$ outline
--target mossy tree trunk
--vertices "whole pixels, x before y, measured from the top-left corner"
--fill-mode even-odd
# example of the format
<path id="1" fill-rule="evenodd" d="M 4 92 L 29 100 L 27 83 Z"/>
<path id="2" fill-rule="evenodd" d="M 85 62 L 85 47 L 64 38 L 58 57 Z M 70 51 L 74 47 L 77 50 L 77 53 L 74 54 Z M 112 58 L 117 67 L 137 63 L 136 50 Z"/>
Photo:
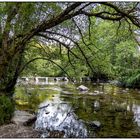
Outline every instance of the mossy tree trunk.
<path id="1" fill-rule="evenodd" d="M 11 97 L 13 93 L 16 82 L 19 75 L 20 68 L 22 60 L 22 57 L 23 51 L 21 51 L 15 52 L 14 48 L 13 50 L 7 48 L 7 50 L 4 50 L 4 48 L 1 48 L 0 55 L 0 94 L 4 94 Z"/>
<path id="2" fill-rule="evenodd" d="M 22 58 L 24 50 L 24 46 L 22 46 L 22 49 L 18 50 L 17 51 L 18 45 L 17 47 L 12 45 L 13 46 L 7 45 L 8 46 L 6 49 L 4 45 L 0 47 L 0 125 L 2 124 L 9 123 L 11 119 L 11 118 L 14 114 L 15 106 L 15 101 L 13 100 L 13 96 L 15 88 L 16 83 L 20 73 L 20 68 L 22 64 Z"/>

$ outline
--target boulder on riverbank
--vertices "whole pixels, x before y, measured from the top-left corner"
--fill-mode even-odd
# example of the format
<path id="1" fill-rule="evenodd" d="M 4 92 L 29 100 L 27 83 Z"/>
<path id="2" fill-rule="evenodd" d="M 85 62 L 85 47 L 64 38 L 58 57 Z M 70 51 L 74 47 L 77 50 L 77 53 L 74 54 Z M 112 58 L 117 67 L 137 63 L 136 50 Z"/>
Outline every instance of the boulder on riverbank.
<path id="1" fill-rule="evenodd" d="M 14 117 L 13 115 L 12 121 L 14 124 L 27 126 L 33 124 L 36 120 L 36 116 L 25 111 L 20 111 L 18 110 L 14 112 Z"/>
<path id="2" fill-rule="evenodd" d="M 7 124 L 0 126 L 0 138 L 40 138 L 40 133 L 32 128 L 31 124 L 33 124 L 36 119 L 36 116 L 25 111 L 16 111 L 15 110 L 14 115 L 11 121 L 13 122 L 9 124 Z"/>

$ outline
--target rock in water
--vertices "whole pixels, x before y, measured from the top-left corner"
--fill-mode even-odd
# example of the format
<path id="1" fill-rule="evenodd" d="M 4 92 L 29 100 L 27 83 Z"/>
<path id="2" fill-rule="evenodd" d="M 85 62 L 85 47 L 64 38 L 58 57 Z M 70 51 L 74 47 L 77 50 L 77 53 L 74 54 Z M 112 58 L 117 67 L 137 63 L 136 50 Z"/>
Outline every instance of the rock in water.
<path id="1" fill-rule="evenodd" d="M 101 124 L 99 121 L 94 121 L 90 123 L 92 124 L 91 125 L 94 127 L 100 128 Z"/>
<path id="2" fill-rule="evenodd" d="M 88 91 L 89 90 L 86 86 L 82 85 L 81 85 L 76 89 L 79 89 L 81 91 Z"/>

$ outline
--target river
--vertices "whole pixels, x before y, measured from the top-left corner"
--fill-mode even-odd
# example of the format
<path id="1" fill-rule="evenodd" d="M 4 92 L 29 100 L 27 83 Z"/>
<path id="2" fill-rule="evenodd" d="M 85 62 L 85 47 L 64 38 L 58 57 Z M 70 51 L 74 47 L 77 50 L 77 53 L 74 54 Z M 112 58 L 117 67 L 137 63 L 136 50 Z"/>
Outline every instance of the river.
<path id="1" fill-rule="evenodd" d="M 120 88 L 113 85 L 107 83 L 103 83 L 97 84 L 89 82 L 85 83 L 75 84 L 68 82 L 55 82 L 50 84 L 44 85 L 31 85 L 17 86 L 16 91 L 14 97 L 16 101 L 16 110 L 27 110 L 31 112 L 35 112 L 37 115 L 37 119 L 34 125 L 34 128 L 42 133 L 41 137 L 47 138 L 48 137 L 53 137 L 76 138 L 124 138 L 136 138 L 140 137 L 140 90 L 136 89 Z M 82 84 L 90 89 L 87 91 L 80 91 L 76 88 Z"/>

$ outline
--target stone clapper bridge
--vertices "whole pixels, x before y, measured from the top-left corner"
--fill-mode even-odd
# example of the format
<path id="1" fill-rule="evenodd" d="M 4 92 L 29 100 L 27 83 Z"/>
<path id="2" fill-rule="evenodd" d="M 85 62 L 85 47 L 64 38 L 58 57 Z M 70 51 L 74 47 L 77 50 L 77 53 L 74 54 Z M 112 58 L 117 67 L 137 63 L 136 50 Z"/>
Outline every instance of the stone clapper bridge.
<path id="1" fill-rule="evenodd" d="M 82 82 L 91 81 L 91 78 L 89 77 L 82 77 L 78 80 L 77 81 L 75 77 L 73 77 L 70 79 L 69 79 L 66 77 L 22 77 L 18 79 L 17 84 L 42 84 L 40 85 L 45 84 L 43 85 L 48 84 L 54 84 L 54 81 L 56 83 L 61 82 L 65 82 L 65 83 L 69 81 L 77 82 L 75 81 L 79 82 Z"/>
<path id="2" fill-rule="evenodd" d="M 17 84 L 52 84 L 50 83 L 54 82 L 52 83 L 60 81 L 63 82 L 68 82 L 69 81 L 67 77 L 22 77 L 18 79 Z"/>

